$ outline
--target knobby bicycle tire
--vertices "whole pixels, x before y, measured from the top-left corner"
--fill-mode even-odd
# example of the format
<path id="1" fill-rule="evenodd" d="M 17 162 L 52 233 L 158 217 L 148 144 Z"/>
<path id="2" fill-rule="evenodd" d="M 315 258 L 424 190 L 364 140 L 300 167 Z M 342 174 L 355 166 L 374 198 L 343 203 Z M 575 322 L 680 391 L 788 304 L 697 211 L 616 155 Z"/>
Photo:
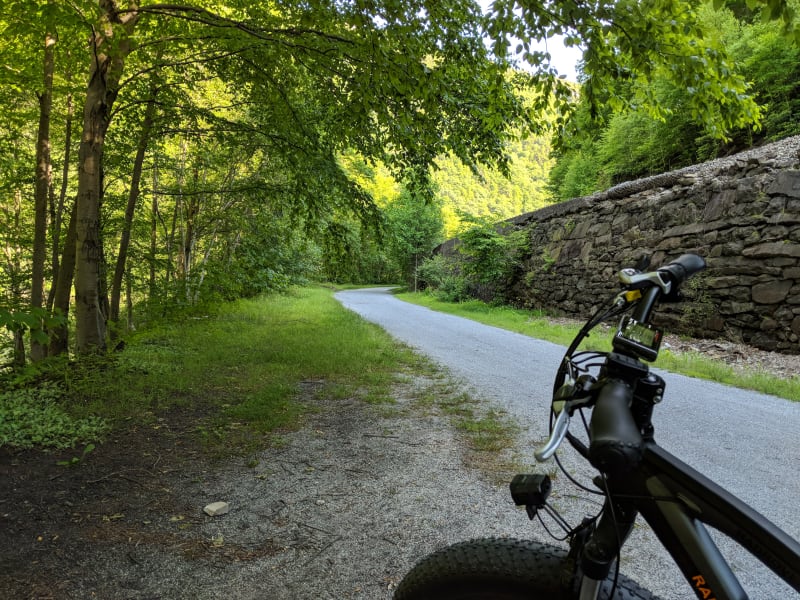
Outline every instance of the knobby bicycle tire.
<path id="1" fill-rule="evenodd" d="M 440 550 L 421 560 L 403 579 L 394 594 L 394 600 L 568 600 L 578 596 L 569 589 L 569 584 L 562 581 L 562 569 L 567 553 L 561 548 L 532 541 L 507 538 L 486 538 L 459 543 Z M 613 600 L 659 600 L 655 596 L 625 576 L 620 574 Z M 599 598 L 607 600 L 611 590 L 612 574 L 604 586 Z"/>

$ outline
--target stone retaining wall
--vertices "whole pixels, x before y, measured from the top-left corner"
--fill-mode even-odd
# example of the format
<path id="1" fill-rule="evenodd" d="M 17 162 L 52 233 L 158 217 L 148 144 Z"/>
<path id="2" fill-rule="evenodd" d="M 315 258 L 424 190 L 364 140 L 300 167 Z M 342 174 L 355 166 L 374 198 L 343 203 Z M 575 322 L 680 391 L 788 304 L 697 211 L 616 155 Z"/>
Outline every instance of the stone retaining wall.
<path id="1" fill-rule="evenodd" d="M 508 299 L 519 306 L 554 308 L 568 315 L 585 317 L 605 298 L 616 290 L 615 273 L 623 266 L 633 266 L 642 254 L 652 255 L 651 266 L 657 266 L 689 251 L 705 257 L 709 268 L 685 287 L 689 301 L 663 307 L 658 320 L 671 332 L 733 339 L 766 349 L 800 354 L 800 137 L 794 137 L 731 157 L 624 184 L 598 194 L 561 203 L 509 220 L 509 226 L 530 231 L 531 252 L 508 294 Z"/>

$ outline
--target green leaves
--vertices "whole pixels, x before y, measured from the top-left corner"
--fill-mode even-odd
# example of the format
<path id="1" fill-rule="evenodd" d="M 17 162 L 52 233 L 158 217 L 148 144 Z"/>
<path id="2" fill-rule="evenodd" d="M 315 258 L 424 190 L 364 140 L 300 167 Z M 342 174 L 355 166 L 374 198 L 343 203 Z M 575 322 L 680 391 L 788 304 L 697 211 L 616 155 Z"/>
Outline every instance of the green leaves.
<path id="1" fill-rule="evenodd" d="M 115 110 L 98 125 L 109 127 L 103 154 L 104 189 L 95 194 L 101 201 L 105 261 L 117 245 L 135 148 L 133 141 L 157 90 L 153 134 L 143 162 L 142 194 L 131 232 L 130 296 L 138 301 L 164 290 L 181 289 L 180 301 L 193 301 L 201 288 L 223 295 L 286 285 L 296 274 L 297 235 L 324 241 L 342 240 L 344 249 L 364 247 L 361 222 L 376 227 L 382 220 L 373 197 L 341 169 L 336 157 L 352 151 L 372 162 L 381 162 L 415 194 L 431 196 L 432 174 L 445 156 L 459 161 L 475 175 L 485 166 L 511 173 L 509 139 L 552 129 L 568 137 L 567 117 L 574 108 L 577 87 L 562 80 L 536 42 L 559 33 L 569 45 L 585 48 L 583 94 L 593 116 L 609 115 L 609 108 L 646 111 L 662 121 L 673 118 L 658 89 L 662 80 L 685 92 L 679 112 L 695 117 L 707 134 L 723 140 L 734 129 L 756 123 L 762 115 L 749 87 L 695 2 L 666 0 L 538 3 L 495 0 L 486 18 L 472 0 L 356 0 L 342 3 L 325 0 L 251 2 L 219 0 L 198 6 L 147 2 L 106 16 L 117 24 L 109 42 L 96 48 L 85 43 L 92 27 L 99 32 L 106 4 L 89 1 L 7 0 L 7 17 L 0 18 L 0 105 L 0 166 L 5 177 L 0 188 L 7 205 L 26 202 L 33 170 L 30 132 L 35 130 L 44 22 L 55 23 L 57 31 L 53 146 L 58 157 L 65 142 L 67 99 L 87 97 L 74 91 L 75 81 L 84 87 L 93 60 L 105 51 L 118 53 L 105 75 L 112 86 L 99 96 Z M 15 275 L 21 282 L 28 259 L 26 210 L 4 216 L 19 260 Z M 798 35 L 793 9 L 786 0 L 749 1 L 764 18 L 783 23 L 783 33 Z M 0 324 L 41 338 L 48 327 L 41 315 L 7 313 Z M 528 70 L 510 72 L 512 49 Z M 292 241 L 260 254 L 259 248 L 281 238 Z M 67 182 L 66 197 L 74 196 L 74 179 Z M 17 291 L 13 306 L 22 306 L 23 293 Z"/>
<path id="2" fill-rule="evenodd" d="M 47 447 L 61 449 L 74 447 L 75 444 L 100 439 L 107 428 L 107 424 L 97 417 L 75 418 L 68 414 L 59 404 L 64 393 L 54 384 L 44 384 L 37 387 L 3 392 L 0 396 L 0 447 L 7 446 L 19 448 Z M 84 449 L 84 456 L 92 450 Z"/>
<path id="3" fill-rule="evenodd" d="M 31 338 L 40 344 L 46 344 L 49 339 L 47 331 L 64 324 L 66 320 L 63 316 L 57 315 L 50 315 L 46 309 L 40 308 L 33 308 L 25 311 L 8 311 L 0 308 L 0 326 L 11 332 L 20 331 L 30 331 Z"/>
<path id="4" fill-rule="evenodd" d="M 681 63 L 653 71 L 646 91 L 652 95 L 655 105 L 647 106 L 638 81 L 630 80 L 613 88 L 621 99 L 596 122 L 591 122 L 589 102 L 582 103 L 562 138 L 561 156 L 551 175 L 553 192 L 561 200 L 604 189 L 615 183 L 669 170 L 716 157 L 718 152 L 729 153 L 764 139 L 773 140 L 800 132 L 797 118 L 800 102 L 796 101 L 800 68 L 800 49 L 784 37 L 774 23 L 762 24 L 757 14 L 737 17 L 728 9 L 718 12 L 706 6 L 697 11 L 698 27 L 708 33 L 703 40 L 689 39 L 691 47 L 706 48 L 706 54 L 686 58 L 696 63 L 696 71 L 689 78 L 670 73 L 681 70 Z M 713 64 L 722 78 L 715 80 L 701 74 Z"/>
<path id="5" fill-rule="evenodd" d="M 495 41 L 495 52 L 505 52 L 508 46 L 506 39 L 512 36 L 524 41 L 546 39 L 563 32 L 571 44 L 582 43 L 584 47 L 583 91 L 596 115 L 602 106 L 609 105 L 616 110 L 643 108 L 658 118 L 664 118 L 664 111 L 652 89 L 656 79 L 665 79 L 679 88 L 691 89 L 686 107 L 713 137 L 724 139 L 736 128 L 759 123 L 762 114 L 749 92 L 746 81 L 732 64 L 718 41 L 717 31 L 700 17 L 696 3 L 687 1 L 653 0 L 637 3 L 624 0 L 591 4 L 569 1 L 553 3 L 545 10 L 539 5 L 506 0 L 499 0 L 492 5 L 493 15 L 487 25 L 487 32 Z M 752 11 L 760 10 L 764 19 L 782 21 L 785 33 L 799 39 L 795 11 L 786 0 L 748 0 L 747 5 Z M 570 98 L 555 93 L 547 58 L 541 55 L 529 55 L 525 57 L 534 70 L 535 84 L 544 96 L 554 99 L 557 109 L 565 113 L 570 113 Z M 715 9 L 724 9 L 725 2 L 714 0 Z"/>

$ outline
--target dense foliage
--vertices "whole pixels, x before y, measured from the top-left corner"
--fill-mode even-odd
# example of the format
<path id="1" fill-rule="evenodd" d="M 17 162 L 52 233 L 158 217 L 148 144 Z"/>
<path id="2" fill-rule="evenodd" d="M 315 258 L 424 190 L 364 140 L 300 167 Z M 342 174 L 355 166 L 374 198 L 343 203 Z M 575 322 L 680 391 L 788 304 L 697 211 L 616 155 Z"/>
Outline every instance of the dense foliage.
<path id="1" fill-rule="evenodd" d="M 726 137 L 720 137 L 691 111 L 692 89 L 678 86 L 663 73 L 654 75 L 649 91 L 664 109 L 657 115 L 636 104 L 636 98 L 641 92 L 636 81 L 619 87 L 617 91 L 628 99 L 627 109 L 613 111 L 607 107 L 600 119 L 594 118 L 588 96 L 584 96 L 578 109 L 567 124 L 550 178 L 550 188 L 555 198 L 563 200 L 599 191 L 619 182 L 671 170 L 741 150 L 756 144 L 800 133 L 800 48 L 778 30 L 773 23 L 765 21 L 760 11 L 748 9 L 749 4 L 731 1 L 725 10 L 717 11 L 706 5 L 700 9 L 699 15 L 713 41 L 723 47 L 749 86 L 748 91 L 760 107 L 760 121 L 754 125 L 733 128 Z"/>
<path id="2" fill-rule="evenodd" d="M 381 161 L 416 198 L 429 198 L 429 167 L 439 155 L 451 155 L 476 169 L 479 163 L 507 170 L 504 138 L 527 118 L 502 58 L 492 57 L 483 42 L 479 8 L 472 2 L 423 3 L 386 1 L 364 3 L 218 2 L 193 5 L 91 1 L 65 4 L 43 0 L 14 0 L 0 22 L 4 63 L 0 70 L 2 110 L 0 164 L 5 260 L 0 271 L 4 321 L 24 310 L 75 315 L 75 342 L 80 353 L 99 352 L 116 333 L 151 315 L 217 298 L 230 298 L 283 288 L 300 277 L 324 275 L 352 277 L 363 246 L 383 243 L 390 220 L 363 187 L 343 169 L 339 157 L 354 152 L 370 161 Z M 59 344 L 38 344 L 34 358 L 66 350 L 66 328 L 50 335 Z M 13 318 L 17 362 L 24 361 L 25 320 Z M 51 290 L 49 299 L 37 297 L 36 286 Z"/>
<path id="3" fill-rule="evenodd" d="M 437 196 L 441 199 L 445 222 L 446 237 L 451 238 L 471 224 L 461 218 L 462 214 L 491 219 L 496 222 L 543 207 L 550 202 L 550 194 L 547 189 L 548 176 L 553 162 L 550 156 L 550 136 L 539 135 L 511 141 L 506 148 L 511 160 L 509 176 L 504 176 L 496 170 L 481 168 L 474 174 L 462 164 L 450 158 L 441 160 L 441 169 L 434 173 L 433 178 L 436 184 Z"/>
<path id="4" fill-rule="evenodd" d="M 502 301 L 508 286 L 512 284 L 522 257 L 530 250 L 528 237 L 523 230 L 505 231 L 488 218 L 466 218 L 469 224 L 449 250 L 429 258 L 422 263 L 418 270 L 420 280 L 425 287 L 443 300 L 454 302 L 477 298 L 487 301 Z"/>
<path id="5" fill-rule="evenodd" d="M 4 255 L 0 268 L 0 320 L 8 332 L 7 351 L 16 364 L 74 350 L 83 355 L 101 352 L 126 330 L 152 318 L 213 299 L 255 295 L 313 276 L 344 280 L 410 280 L 423 254 L 441 238 L 442 220 L 449 234 L 459 227 L 456 207 L 493 220 L 538 207 L 546 195 L 542 183 L 549 164 L 541 152 L 553 128 L 565 142 L 562 148 L 584 150 L 587 161 L 598 160 L 593 143 L 567 124 L 576 91 L 551 68 L 548 54 L 533 49 L 534 40 L 563 34 L 568 44 L 585 46 L 581 106 L 575 118 L 591 120 L 605 110 L 641 107 L 659 116 L 687 115 L 706 133 L 709 146 L 761 116 L 730 56 L 749 69 L 759 54 L 785 55 L 780 86 L 768 83 L 775 74 L 759 71 L 770 115 L 793 114 L 792 52 L 780 36 L 796 33 L 792 7 L 784 0 L 749 1 L 784 26 L 743 29 L 736 47 L 725 48 L 718 23 L 690 1 L 524 3 L 496 0 L 485 17 L 473 0 L 272 0 L 259 3 L 217 0 L 202 5 L 108 0 L 6 0 L 0 23 L 0 233 Z M 619 146 L 646 125 L 620 122 L 605 138 Z M 769 131 L 787 132 L 787 119 L 776 118 Z M 467 181 L 485 181 L 481 195 Z M 514 186 L 494 173 L 517 178 Z M 516 60 L 528 70 L 510 70 Z"/>

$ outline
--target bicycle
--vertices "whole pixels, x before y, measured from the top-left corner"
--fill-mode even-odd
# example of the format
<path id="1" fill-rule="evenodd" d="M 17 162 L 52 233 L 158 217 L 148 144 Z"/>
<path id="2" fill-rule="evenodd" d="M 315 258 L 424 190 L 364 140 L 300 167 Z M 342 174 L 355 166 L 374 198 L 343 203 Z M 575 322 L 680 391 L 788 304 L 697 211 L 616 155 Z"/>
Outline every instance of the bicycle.
<path id="1" fill-rule="evenodd" d="M 800 593 L 800 544 L 752 508 L 659 446 L 654 440 L 653 411 L 664 395 L 665 383 L 644 361 L 653 362 L 658 355 L 663 334 L 650 320 L 658 303 L 679 300 L 681 283 L 707 266 L 700 256 L 687 253 L 662 268 L 647 272 L 647 262 L 618 272 L 622 290 L 588 320 L 568 348 L 554 381 L 549 440 L 533 454 L 540 463 L 554 456 L 563 472 L 570 477 L 555 454 L 564 439 L 598 471 L 593 490 L 570 478 L 579 488 L 604 495 L 602 511 L 572 528 L 547 501 L 552 485 L 549 475 L 525 474 L 515 476 L 509 487 L 516 506 L 524 506 L 531 520 L 545 513 L 563 528 L 570 550 L 529 540 L 498 538 L 472 540 L 444 548 L 423 559 L 404 577 L 394 594 L 394 600 L 566 599 L 591 600 L 605 599 L 646 600 L 655 596 L 619 572 L 621 551 L 640 514 L 679 567 L 697 597 L 703 600 L 745 600 L 749 598 L 707 531 L 706 524 L 727 535 L 759 559 L 790 586 Z M 620 317 L 611 352 L 577 351 L 580 344 L 599 323 Z M 577 415 L 584 429 L 583 439 L 568 430 Z"/>

